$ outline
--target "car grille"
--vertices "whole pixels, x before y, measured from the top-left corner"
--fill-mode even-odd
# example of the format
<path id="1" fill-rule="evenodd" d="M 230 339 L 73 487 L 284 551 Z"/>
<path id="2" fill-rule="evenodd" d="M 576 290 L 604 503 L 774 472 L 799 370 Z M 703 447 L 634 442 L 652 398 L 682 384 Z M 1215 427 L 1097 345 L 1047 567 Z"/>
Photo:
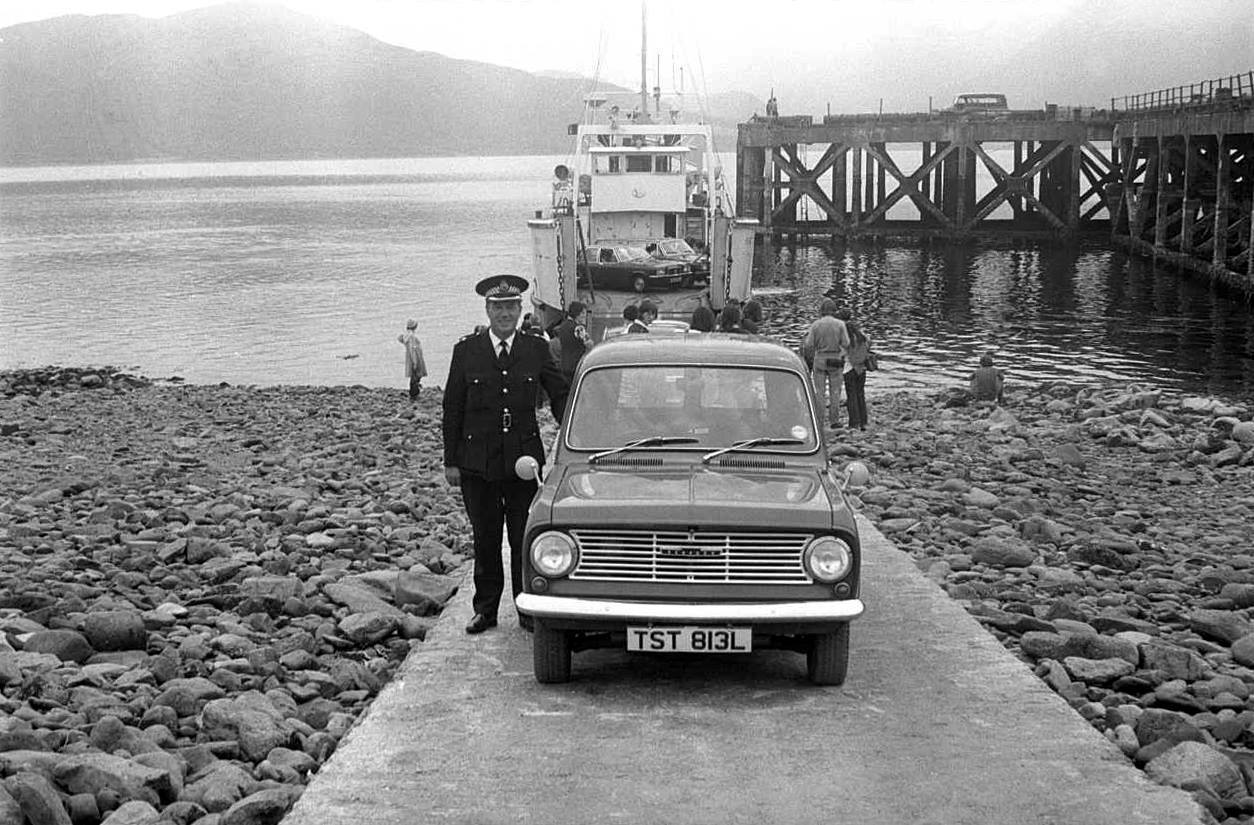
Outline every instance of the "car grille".
<path id="1" fill-rule="evenodd" d="M 569 577 L 574 580 L 751 584 L 811 584 L 802 564 L 802 553 L 811 536 L 807 534 L 746 532 L 742 533 L 578 530 L 572 532 L 579 548 L 579 562 Z"/>

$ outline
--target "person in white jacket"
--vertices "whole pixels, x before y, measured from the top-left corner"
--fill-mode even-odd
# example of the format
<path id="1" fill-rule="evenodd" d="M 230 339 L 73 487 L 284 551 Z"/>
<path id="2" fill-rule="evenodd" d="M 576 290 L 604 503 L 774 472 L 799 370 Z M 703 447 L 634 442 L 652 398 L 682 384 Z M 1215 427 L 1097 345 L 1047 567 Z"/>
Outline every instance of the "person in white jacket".
<path id="1" fill-rule="evenodd" d="M 409 319 L 406 326 L 407 331 L 398 336 L 398 341 L 405 346 L 405 370 L 409 385 L 409 397 L 411 401 L 416 401 L 419 397 L 422 379 L 428 374 L 421 344 L 416 334 L 417 320 Z"/>

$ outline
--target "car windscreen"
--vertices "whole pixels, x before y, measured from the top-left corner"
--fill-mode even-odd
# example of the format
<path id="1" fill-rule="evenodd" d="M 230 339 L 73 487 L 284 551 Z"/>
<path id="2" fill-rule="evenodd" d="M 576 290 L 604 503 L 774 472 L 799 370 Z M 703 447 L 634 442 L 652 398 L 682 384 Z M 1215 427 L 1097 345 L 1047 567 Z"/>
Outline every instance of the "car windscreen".
<path id="1" fill-rule="evenodd" d="M 618 247 L 620 260 L 628 261 L 648 259 L 652 256 L 642 247 L 634 246 Z"/>
<path id="2" fill-rule="evenodd" d="M 567 446 L 575 449 L 604 450 L 644 438 L 686 436 L 697 439 L 682 445 L 682 449 L 710 450 L 757 437 L 795 439 L 798 443 L 763 447 L 763 451 L 810 452 L 818 447 L 817 430 L 803 375 L 792 371 L 757 366 L 695 365 L 641 365 L 605 367 L 587 371 L 568 410 Z"/>
<path id="3" fill-rule="evenodd" d="M 659 245 L 664 254 L 695 255 L 695 253 L 689 245 L 682 239 L 661 241 Z"/>

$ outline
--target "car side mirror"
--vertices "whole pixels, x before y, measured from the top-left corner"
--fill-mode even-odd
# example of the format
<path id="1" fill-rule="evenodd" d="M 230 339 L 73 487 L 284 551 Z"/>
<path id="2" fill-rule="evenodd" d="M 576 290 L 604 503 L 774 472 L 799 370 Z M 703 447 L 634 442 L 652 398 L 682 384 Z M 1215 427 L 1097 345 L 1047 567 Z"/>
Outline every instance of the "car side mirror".
<path id="1" fill-rule="evenodd" d="M 866 465 L 858 461 L 852 461 L 845 468 L 841 478 L 842 487 L 846 489 L 859 489 L 867 486 L 870 480 L 870 472 Z"/>
<path id="2" fill-rule="evenodd" d="M 538 485 L 540 480 L 540 468 L 539 463 L 534 457 L 527 455 L 523 455 L 516 460 L 514 469 L 517 476 L 522 479 L 535 481 Z"/>

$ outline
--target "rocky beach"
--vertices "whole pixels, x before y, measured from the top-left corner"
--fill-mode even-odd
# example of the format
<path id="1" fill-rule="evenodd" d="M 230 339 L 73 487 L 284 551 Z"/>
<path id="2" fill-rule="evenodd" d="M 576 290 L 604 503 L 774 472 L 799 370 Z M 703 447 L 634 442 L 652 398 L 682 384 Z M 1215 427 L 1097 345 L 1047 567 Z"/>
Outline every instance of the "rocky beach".
<path id="1" fill-rule="evenodd" d="M 401 390 L 342 387 L 185 386 L 174 380 L 156 382 L 111 369 L 45 369 L 0 374 L 0 630 L 0 823 L 138 825 L 155 821 L 223 825 L 277 822 L 406 655 L 416 649 L 459 582 L 470 542 L 460 500 L 442 481 L 438 390 L 411 404 Z M 869 429 L 832 438 L 838 460 L 861 459 L 871 468 L 871 482 L 856 493 L 864 515 L 1152 779 L 1191 790 L 1220 823 L 1254 819 L 1254 560 L 1254 423 L 1246 406 L 1135 387 L 1011 386 L 1003 407 L 971 404 L 959 390 L 935 395 L 877 393 L 871 381 Z"/>

